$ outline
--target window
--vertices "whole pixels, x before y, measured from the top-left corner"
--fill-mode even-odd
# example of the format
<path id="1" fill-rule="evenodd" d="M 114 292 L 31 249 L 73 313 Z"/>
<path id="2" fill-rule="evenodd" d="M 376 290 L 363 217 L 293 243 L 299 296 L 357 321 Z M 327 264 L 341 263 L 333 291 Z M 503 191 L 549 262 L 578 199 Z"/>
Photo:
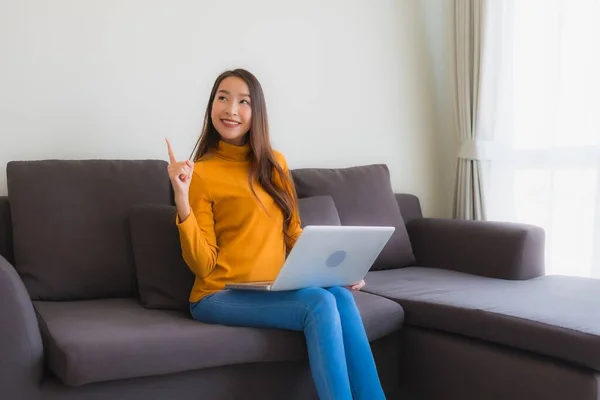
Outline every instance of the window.
<path id="1" fill-rule="evenodd" d="M 546 230 L 547 262 L 547 273 L 583 276 L 600 276 L 600 0 L 514 0 L 505 2 L 502 12 L 489 18 L 504 18 L 505 29 L 501 39 L 502 47 L 494 50 L 502 51 L 504 55 L 498 78 L 503 82 L 500 88 L 495 120 L 502 121 L 496 124 L 494 135 L 502 151 L 500 156 L 490 164 L 490 218 L 537 224 Z"/>

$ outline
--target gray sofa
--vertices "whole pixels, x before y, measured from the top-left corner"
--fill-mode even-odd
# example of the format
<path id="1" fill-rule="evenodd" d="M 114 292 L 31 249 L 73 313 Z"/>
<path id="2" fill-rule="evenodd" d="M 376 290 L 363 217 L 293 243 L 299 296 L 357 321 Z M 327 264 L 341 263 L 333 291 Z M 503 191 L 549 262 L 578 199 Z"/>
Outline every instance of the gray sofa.
<path id="1" fill-rule="evenodd" d="M 32 399 L 316 399 L 301 333 L 208 325 L 191 320 L 185 306 L 192 276 L 180 257 L 172 196 L 164 161 L 49 160 L 30 162 L 11 162 L 7 167 L 8 197 L 0 197 L 0 398 L 9 400 Z M 378 165 L 336 170 L 304 169 L 292 171 L 300 199 L 303 224 L 395 224 L 397 231 L 367 277 L 365 290 L 355 294 L 386 394 L 395 399 L 399 389 L 414 399 L 600 399 L 600 284 L 598 280 L 543 275 L 544 231 L 529 225 L 423 218 L 416 196 L 392 193 L 386 166 Z"/>

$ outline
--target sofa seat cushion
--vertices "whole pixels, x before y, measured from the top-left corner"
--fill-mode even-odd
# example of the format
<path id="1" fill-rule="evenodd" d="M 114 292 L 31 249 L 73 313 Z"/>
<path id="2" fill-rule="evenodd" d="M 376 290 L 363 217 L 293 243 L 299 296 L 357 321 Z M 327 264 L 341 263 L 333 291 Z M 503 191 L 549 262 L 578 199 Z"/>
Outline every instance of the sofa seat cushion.
<path id="1" fill-rule="evenodd" d="M 67 386 L 80 386 L 88 383 L 173 373 L 197 369 L 241 363 L 301 360 L 307 357 L 302 333 L 273 329 L 258 329 L 205 324 L 191 319 L 188 313 L 180 311 L 147 309 L 137 299 L 104 299 L 70 302 L 34 302 L 38 316 L 45 345 L 48 367 Z M 373 341 L 400 329 L 403 321 L 403 309 L 396 302 L 359 291 L 355 296 L 369 340 Z"/>
<path id="2" fill-rule="evenodd" d="M 434 329 L 476 338 L 556 358 L 600 371 L 600 320 L 597 315 L 600 308 L 600 280 L 563 276 L 546 276 L 524 281 L 512 281 L 481 277 L 464 273 L 432 268 L 411 267 L 399 270 L 370 272 L 365 279 L 367 284 L 363 290 L 400 302 L 406 313 L 406 324 Z"/>

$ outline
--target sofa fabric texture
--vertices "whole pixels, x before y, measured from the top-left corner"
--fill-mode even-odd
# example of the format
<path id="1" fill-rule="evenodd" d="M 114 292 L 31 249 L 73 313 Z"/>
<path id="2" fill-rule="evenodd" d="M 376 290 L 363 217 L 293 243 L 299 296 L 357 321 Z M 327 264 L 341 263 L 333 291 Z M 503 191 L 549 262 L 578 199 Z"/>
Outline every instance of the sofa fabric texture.
<path id="1" fill-rule="evenodd" d="M 411 267 L 399 270 L 370 272 L 365 280 L 367 284 L 364 290 L 396 301 L 401 304 L 406 313 L 406 320 L 410 325 L 453 333 L 540 354 L 600 372 L 600 319 L 592 317 L 600 311 L 600 280 L 565 276 L 547 276 L 521 281 L 495 279 L 442 269 Z"/>

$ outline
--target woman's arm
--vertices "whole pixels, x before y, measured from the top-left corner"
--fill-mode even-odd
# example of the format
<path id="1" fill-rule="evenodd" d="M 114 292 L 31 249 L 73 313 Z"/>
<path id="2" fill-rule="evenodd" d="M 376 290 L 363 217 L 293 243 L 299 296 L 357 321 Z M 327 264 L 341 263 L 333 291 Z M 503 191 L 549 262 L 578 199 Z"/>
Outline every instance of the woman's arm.
<path id="1" fill-rule="evenodd" d="M 190 269 L 197 277 L 206 277 L 213 271 L 216 265 L 218 250 L 214 226 L 213 203 L 211 196 L 198 174 L 194 172 L 191 180 L 189 192 L 189 200 L 183 199 L 175 199 L 177 207 L 178 213 L 176 222 L 179 230 L 183 258 Z"/>

